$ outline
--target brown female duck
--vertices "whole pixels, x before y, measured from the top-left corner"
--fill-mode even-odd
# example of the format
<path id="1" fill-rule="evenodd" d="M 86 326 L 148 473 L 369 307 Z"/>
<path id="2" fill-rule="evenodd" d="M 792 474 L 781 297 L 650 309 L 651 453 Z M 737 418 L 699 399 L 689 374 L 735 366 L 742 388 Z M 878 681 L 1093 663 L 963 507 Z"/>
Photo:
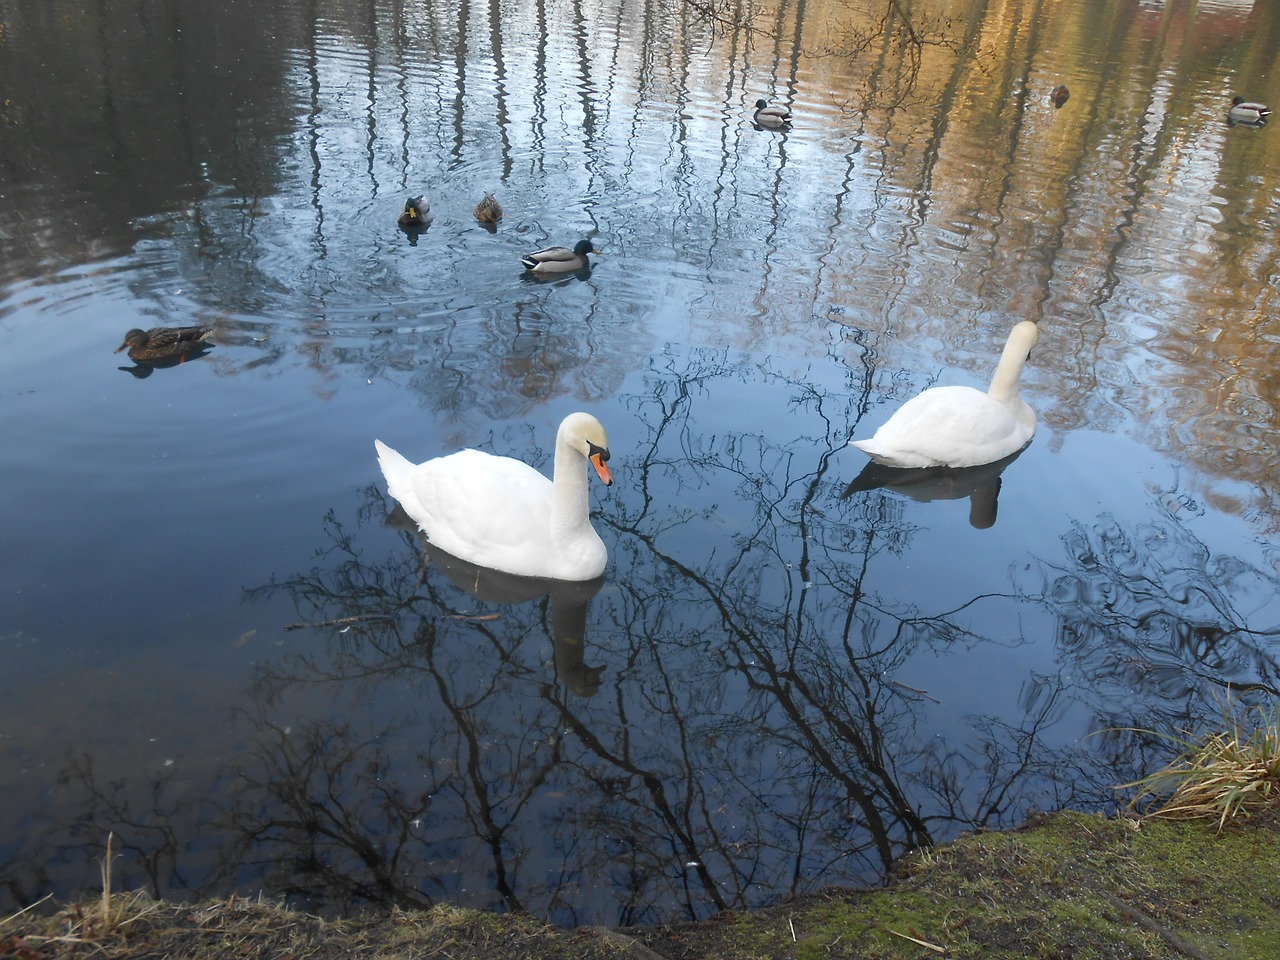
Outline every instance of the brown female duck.
<path id="1" fill-rule="evenodd" d="M 502 218 L 502 208 L 492 193 L 486 193 L 484 197 L 476 206 L 474 212 L 475 219 L 485 224 L 495 224 Z"/>
<path id="2" fill-rule="evenodd" d="M 203 342 L 213 332 L 211 327 L 197 326 L 175 328 L 157 327 L 146 331 L 136 328 L 130 330 L 125 334 L 123 343 L 114 351 L 118 353 L 127 349 L 130 359 L 143 363 L 160 360 L 177 359 L 181 362 L 189 355 L 200 352 L 209 346 Z"/>

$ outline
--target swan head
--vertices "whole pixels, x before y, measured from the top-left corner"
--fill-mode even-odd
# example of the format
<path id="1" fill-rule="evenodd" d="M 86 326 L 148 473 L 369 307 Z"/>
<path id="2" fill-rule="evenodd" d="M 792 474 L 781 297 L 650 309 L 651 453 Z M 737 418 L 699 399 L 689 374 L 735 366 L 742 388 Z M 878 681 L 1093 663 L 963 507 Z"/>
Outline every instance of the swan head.
<path id="1" fill-rule="evenodd" d="M 612 475 L 607 463 L 610 458 L 607 436 L 603 427 L 595 417 L 582 411 L 569 415 L 562 423 L 558 432 L 558 441 L 585 456 L 606 486 L 613 484 Z"/>
<path id="2" fill-rule="evenodd" d="M 1033 320 L 1024 320 L 1016 324 L 1010 334 L 1010 342 L 1017 343 L 1020 349 L 1025 346 L 1026 354 L 1028 358 L 1032 349 L 1038 341 L 1039 328 L 1037 322 Z"/>

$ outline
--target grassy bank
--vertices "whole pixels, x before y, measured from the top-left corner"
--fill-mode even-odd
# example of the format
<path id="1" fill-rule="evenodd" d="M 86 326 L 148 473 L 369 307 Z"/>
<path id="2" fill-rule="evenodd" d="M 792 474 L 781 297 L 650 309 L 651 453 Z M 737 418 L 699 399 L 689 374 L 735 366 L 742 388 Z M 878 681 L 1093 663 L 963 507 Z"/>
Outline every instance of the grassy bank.
<path id="1" fill-rule="evenodd" d="M 444 958 L 555 960 L 722 958 L 726 960 L 848 958 L 1200 958 L 1275 960 L 1280 942 L 1280 818 L 1271 811 L 1219 832 L 1213 822 L 1142 821 L 1071 813 L 1054 814 L 1015 832 L 972 835 L 905 861 L 890 887 L 873 890 L 831 890 L 751 914 L 722 916 L 699 924 L 615 931 L 599 928 L 557 929 L 528 916 L 498 915 L 443 906 L 420 912 L 392 912 L 359 919 L 326 920 L 253 900 L 240 899 L 192 904 L 157 903 L 136 892 L 67 905 L 50 914 L 33 909 L 0 922 L 0 955 L 28 960 L 73 957 L 300 960 Z"/>

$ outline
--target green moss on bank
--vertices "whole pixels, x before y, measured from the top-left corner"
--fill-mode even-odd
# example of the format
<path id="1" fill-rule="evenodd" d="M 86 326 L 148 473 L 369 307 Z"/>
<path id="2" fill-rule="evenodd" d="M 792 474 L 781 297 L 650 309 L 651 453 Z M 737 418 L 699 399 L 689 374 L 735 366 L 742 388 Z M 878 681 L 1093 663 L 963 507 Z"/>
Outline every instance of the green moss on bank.
<path id="1" fill-rule="evenodd" d="M 1272 822 L 1236 827 L 1217 835 L 1211 826 L 1062 813 L 1018 831 L 974 835 L 906 860 L 890 888 L 872 891 L 833 891 L 745 916 L 719 918 L 697 925 L 654 929 L 644 938 L 649 946 L 668 957 L 733 958 L 862 958 L 876 960 L 938 956 L 965 958 L 1166 958 L 1203 957 L 1274 960 L 1280 940 L 1280 833 Z"/>
<path id="2" fill-rule="evenodd" d="M 1230 958 L 1238 960 L 1274 960 L 1280 940 L 1280 830 L 1273 815 L 1216 833 L 1212 826 L 1061 813 L 1014 832 L 977 834 L 906 860 L 887 889 L 830 890 L 750 914 L 726 915 L 697 924 L 611 931 L 596 928 L 561 930 L 524 915 L 496 915 L 444 906 L 417 912 L 396 911 L 375 917 L 329 921 L 247 899 L 189 905 L 155 903 L 138 894 L 113 896 L 106 912 L 100 900 L 69 905 L 48 916 L 29 911 L 0 923 L 0 956 L 32 960 L 59 957 L 284 958 L 303 960 L 443 957 L 494 960 L 820 960 L 904 960 L 925 957 L 992 958 Z"/>

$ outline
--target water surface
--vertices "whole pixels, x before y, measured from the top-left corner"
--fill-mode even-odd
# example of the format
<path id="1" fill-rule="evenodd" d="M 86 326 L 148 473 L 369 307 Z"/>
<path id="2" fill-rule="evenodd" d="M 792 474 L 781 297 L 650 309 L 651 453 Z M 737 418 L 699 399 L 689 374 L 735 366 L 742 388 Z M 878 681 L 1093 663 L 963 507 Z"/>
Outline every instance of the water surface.
<path id="1" fill-rule="evenodd" d="M 0 651 L 0 896 L 6 909 L 94 889 L 108 832 L 115 835 L 117 882 L 173 897 L 260 889 L 323 910 L 443 901 L 533 912 L 561 923 L 661 921 L 756 905 L 831 883 L 876 883 L 898 855 L 969 828 L 1015 826 L 1033 809 L 1113 806 L 1114 786 L 1169 759 L 1165 735 L 1215 722 L 1226 703 L 1274 696 L 1278 655 L 1276 201 L 1275 131 L 1226 124 L 1232 93 L 1278 102 L 1275 12 L 1245 3 L 915 4 L 914 43 L 873 4 L 740 6 L 726 25 L 679 4 L 542 0 L 484 5 L 136 2 L 87 11 L 72 2 L 0 2 L 0 282 L 0 502 L 5 505 Z M 372 454 L 376 436 L 417 460 L 471 445 L 548 467 L 556 424 L 583 408 L 608 427 L 616 485 L 592 489 L 594 520 L 612 555 L 602 582 L 541 592 L 439 561 L 393 511 Z M 1041 417 L 1036 440 L 1000 473 L 933 487 L 850 489 L 866 458 L 847 445 L 933 383 L 985 385 L 1009 328 L 1024 317 L 1042 324 L 1023 390 Z M 196 322 L 215 328 L 210 354 L 169 369 L 136 368 L 112 352 L 128 328 Z M 520 274 L 523 252 L 585 236 L 603 251 L 589 274 L 540 283 Z M 435 222 L 416 237 L 395 228 L 398 207 L 416 192 L 430 197 Z M 761 95 L 794 109 L 794 130 L 756 130 L 750 107 Z M 507 213 L 492 233 L 470 211 L 491 190 Z M 1061 81 L 1072 93 L 1060 111 L 1046 97 Z"/>

